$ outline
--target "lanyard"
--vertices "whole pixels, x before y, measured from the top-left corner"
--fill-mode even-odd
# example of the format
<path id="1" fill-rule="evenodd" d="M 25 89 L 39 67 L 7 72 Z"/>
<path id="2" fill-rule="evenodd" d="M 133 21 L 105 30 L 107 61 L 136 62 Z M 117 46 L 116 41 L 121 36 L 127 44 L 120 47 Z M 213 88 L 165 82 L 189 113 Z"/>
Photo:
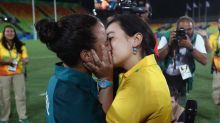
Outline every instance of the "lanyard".
<path id="1" fill-rule="evenodd" d="M 10 50 L 8 50 L 10 58 L 12 58 L 12 52 L 15 46 L 12 46 L 14 47 Z M 19 58 L 18 57 L 18 53 L 16 49 L 16 55 L 15 59 Z"/>

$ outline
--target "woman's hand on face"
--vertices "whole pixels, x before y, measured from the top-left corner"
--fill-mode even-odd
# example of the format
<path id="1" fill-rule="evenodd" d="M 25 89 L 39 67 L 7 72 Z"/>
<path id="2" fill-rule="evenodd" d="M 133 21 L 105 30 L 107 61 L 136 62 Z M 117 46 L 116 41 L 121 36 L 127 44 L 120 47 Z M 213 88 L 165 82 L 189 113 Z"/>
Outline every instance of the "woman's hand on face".
<path id="1" fill-rule="evenodd" d="M 99 57 L 95 51 L 95 50 L 92 49 L 91 52 L 93 60 L 93 63 L 91 62 L 84 63 L 84 66 L 92 72 L 94 73 L 97 78 L 102 79 L 107 79 L 105 80 L 113 81 L 113 63 L 111 51 L 107 50 L 109 48 L 106 48 L 103 44 L 101 47 L 102 56 L 101 57 L 100 55 L 101 59 Z"/>

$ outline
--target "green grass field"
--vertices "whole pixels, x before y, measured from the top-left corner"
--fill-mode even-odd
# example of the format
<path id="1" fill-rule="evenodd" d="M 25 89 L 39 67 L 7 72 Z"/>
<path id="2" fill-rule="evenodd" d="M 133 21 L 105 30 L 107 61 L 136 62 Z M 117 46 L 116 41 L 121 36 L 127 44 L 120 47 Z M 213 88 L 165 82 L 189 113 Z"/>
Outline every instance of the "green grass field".
<path id="1" fill-rule="evenodd" d="M 30 123 L 45 123 L 45 103 L 44 96 L 40 96 L 40 94 L 45 92 L 47 85 L 48 80 L 53 72 L 54 64 L 58 61 L 59 61 L 54 54 L 38 41 L 28 41 L 24 42 L 26 43 L 28 50 L 29 54 L 30 62 L 27 67 L 28 71 L 27 88 L 27 107 Z M 214 104 L 211 95 L 212 88 L 211 90 L 212 82 L 212 77 L 210 73 L 210 62 L 209 65 L 203 66 L 199 64 L 197 64 L 193 91 L 191 91 L 189 96 L 187 96 L 191 99 L 194 99 L 198 101 L 198 112 L 196 120 L 196 123 L 213 123 L 215 119 L 216 119 L 218 114 L 217 112 L 217 108 Z M 17 123 L 18 121 L 17 115 L 14 102 L 12 105 L 11 123 Z"/>

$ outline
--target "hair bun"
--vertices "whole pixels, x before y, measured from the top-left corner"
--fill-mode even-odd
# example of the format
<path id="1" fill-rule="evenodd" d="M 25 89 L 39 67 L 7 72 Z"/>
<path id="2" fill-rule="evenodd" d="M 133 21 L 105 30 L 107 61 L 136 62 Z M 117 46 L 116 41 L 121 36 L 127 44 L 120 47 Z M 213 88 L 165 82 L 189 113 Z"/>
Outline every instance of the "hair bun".
<path id="1" fill-rule="evenodd" d="M 52 20 L 44 19 L 39 21 L 38 21 L 35 26 L 37 32 L 40 40 L 44 43 L 49 44 L 53 43 L 55 40 L 53 39 L 56 39 L 56 35 L 58 31 L 58 27 L 56 22 Z"/>

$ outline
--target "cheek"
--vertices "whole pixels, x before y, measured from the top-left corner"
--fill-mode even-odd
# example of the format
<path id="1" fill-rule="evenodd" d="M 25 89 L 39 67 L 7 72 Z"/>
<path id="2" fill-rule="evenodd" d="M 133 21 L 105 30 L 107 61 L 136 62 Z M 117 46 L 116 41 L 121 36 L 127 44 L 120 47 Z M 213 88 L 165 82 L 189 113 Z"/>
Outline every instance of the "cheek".
<path id="1" fill-rule="evenodd" d="M 121 43 L 116 43 L 112 42 L 112 49 L 113 61 L 117 63 L 122 61 L 128 57 L 131 53 L 131 49 L 129 45 L 125 43 L 119 42 Z"/>

